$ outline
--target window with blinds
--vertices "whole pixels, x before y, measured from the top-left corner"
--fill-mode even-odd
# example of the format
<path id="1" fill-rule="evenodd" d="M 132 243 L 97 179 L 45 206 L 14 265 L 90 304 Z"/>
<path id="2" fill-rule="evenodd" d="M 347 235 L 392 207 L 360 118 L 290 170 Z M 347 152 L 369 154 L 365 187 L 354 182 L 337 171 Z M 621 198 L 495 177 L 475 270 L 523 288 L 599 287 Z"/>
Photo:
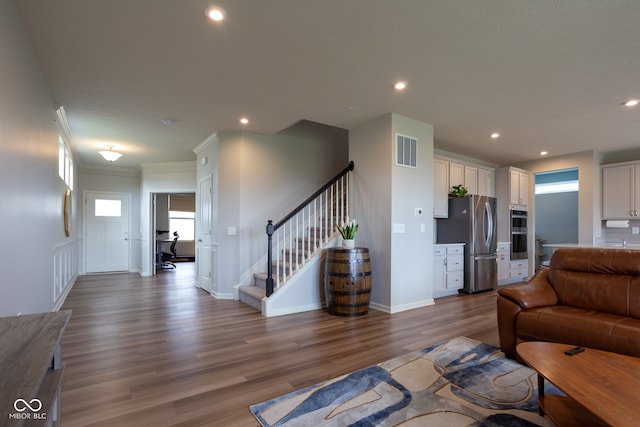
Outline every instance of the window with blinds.
<path id="1" fill-rule="evenodd" d="M 174 232 L 177 232 L 179 236 L 179 240 L 188 241 L 195 239 L 195 194 L 169 194 L 169 221 L 170 235 L 172 236 Z"/>

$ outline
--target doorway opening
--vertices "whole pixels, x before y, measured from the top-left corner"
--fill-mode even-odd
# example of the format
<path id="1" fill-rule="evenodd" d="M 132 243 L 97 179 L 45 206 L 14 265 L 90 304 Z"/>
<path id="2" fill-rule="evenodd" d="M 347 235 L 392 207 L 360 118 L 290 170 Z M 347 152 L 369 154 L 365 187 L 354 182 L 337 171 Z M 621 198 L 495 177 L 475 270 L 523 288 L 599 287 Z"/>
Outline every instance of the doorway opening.
<path id="1" fill-rule="evenodd" d="M 176 270 L 184 263 L 194 263 L 196 255 L 195 244 L 195 230 L 196 200 L 195 193 L 153 193 L 152 197 L 153 203 L 153 228 L 155 235 L 154 273 Z M 193 269 L 193 265 L 188 268 Z"/>
<path id="2" fill-rule="evenodd" d="M 578 243 L 579 236 L 578 219 L 579 172 L 577 168 L 538 173 L 534 174 L 535 180 L 535 221 L 536 243 L 536 270 L 551 258 L 553 250 L 550 248 L 544 248 L 543 244 Z"/>

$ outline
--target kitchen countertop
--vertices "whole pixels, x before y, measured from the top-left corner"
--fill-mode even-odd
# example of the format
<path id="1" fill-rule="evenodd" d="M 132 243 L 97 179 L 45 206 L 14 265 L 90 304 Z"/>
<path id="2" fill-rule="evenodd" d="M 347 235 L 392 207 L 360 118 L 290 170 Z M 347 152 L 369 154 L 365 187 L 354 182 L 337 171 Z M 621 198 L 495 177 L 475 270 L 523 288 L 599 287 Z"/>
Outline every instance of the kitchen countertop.
<path id="1" fill-rule="evenodd" d="M 636 250 L 640 250 L 640 244 L 634 243 L 627 243 L 624 247 L 621 242 L 619 243 L 603 243 L 590 244 L 568 243 L 563 243 L 543 244 L 543 247 L 547 247 L 555 249 L 564 248 L 587 248 L 610 249 L 617 249 Z"/>

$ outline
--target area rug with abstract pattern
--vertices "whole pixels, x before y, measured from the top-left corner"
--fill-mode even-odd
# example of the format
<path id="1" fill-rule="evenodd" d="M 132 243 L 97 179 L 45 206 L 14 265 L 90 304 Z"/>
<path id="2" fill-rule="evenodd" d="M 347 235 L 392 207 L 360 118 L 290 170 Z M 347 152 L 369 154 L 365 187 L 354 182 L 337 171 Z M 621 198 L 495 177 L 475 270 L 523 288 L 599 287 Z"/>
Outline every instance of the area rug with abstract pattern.
<path id="1" fill-rule="evenodd" d="M 437 345 L 396 358 L 250 407 L 257 420 L 265 427 L 318 426 L 401 426 L 405 427 L 424 426 L 552 426 L 552 422 L 538 414 L 536 373 L 531 369 L 505 357 L 498 348 L 464 337 L 459 337 L 442 344 Z M 547 382 L 545 392 L 562 394 Z"/>

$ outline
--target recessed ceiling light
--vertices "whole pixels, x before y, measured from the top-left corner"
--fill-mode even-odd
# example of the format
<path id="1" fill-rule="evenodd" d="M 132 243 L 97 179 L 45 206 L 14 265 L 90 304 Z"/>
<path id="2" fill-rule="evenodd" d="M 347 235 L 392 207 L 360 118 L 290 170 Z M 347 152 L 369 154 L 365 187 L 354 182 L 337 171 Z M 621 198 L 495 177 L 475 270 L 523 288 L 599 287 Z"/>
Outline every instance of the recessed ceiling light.
<path id="1" fill-rule="evenodd" d="M 540 155 L 544 156 L 548 154 L 548 152 L 546 151 L 542 151 L 541 150 Z"/>
<path id="2" fill-rule="evenodd" d="M 636 99 L 632 99 L 627 101 L 624 103 L 625 106 L 630 107 L 637 106 L 640 101 Z"/>
<path id="3" fill-rule="evenodd" d="M 243 117 L 239 120 L 241 124 L 245 125 L 249 123 L 249 122 L 248 118 L 244 117 Z"/>
<path id="4" fill-rule="evenodd" d="M 225 10 L 219 7 L 215 6 L 210 8 L 205 11 L 205 15 L 210 19 L 217 22 L 224 20 L 226 18 L 226 14 Z"/>
<path id="5" fill-rule="evenodd" d="M 174 120 L 169 118 L 166 118 L 161 120 L 161 123 L 166 126 L 172 126 L 174 124 Z"/>
<path id="6" fill-rule="evenodd" d="M 395 89 L 398 90 L 404 90 L 407 86 L 407 82 L 403 81 L 398 81 L 394 86 Z"/>
<path id="7" fill-rule="evenodd" d="M 496 139 L 500 137 L 500 134 L 496 132 L 493 133 L 489 136 L 493 139 Z"/>

